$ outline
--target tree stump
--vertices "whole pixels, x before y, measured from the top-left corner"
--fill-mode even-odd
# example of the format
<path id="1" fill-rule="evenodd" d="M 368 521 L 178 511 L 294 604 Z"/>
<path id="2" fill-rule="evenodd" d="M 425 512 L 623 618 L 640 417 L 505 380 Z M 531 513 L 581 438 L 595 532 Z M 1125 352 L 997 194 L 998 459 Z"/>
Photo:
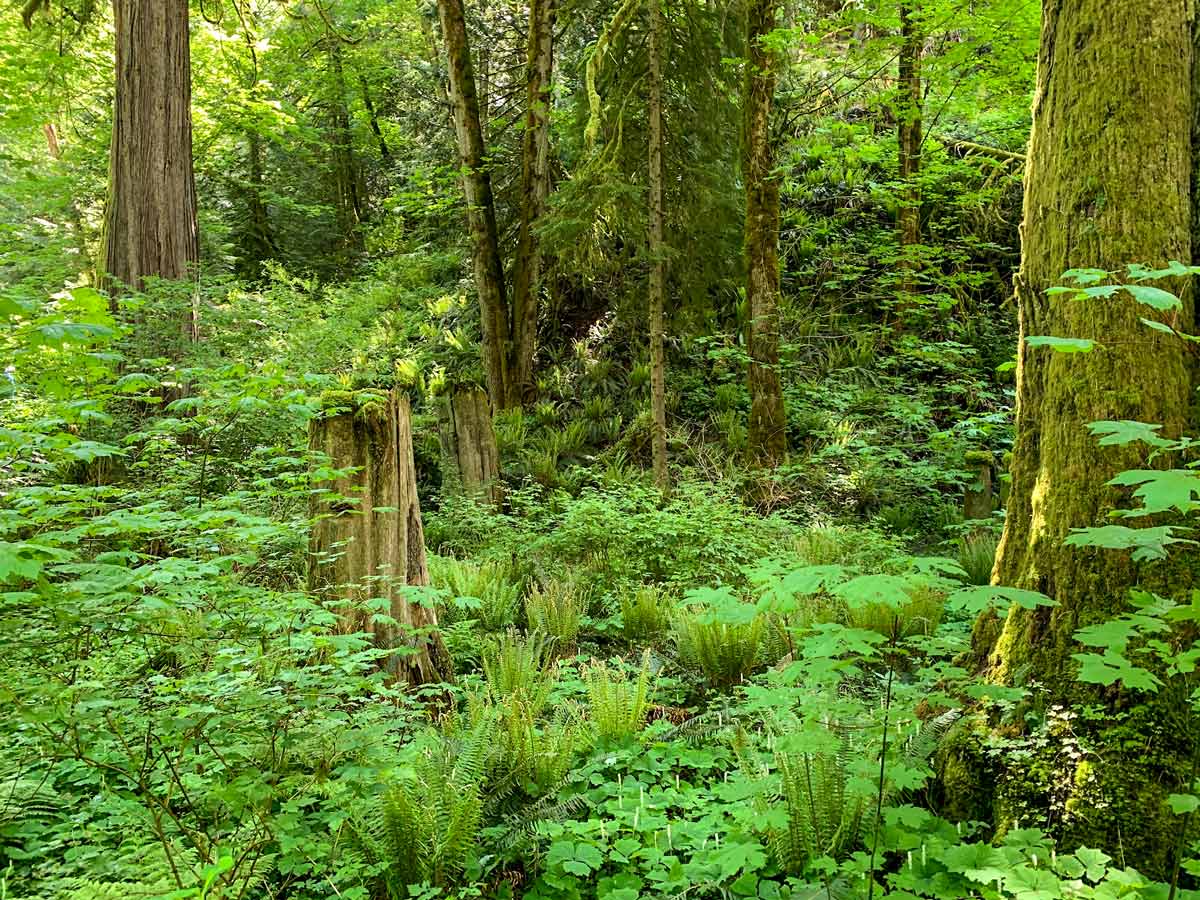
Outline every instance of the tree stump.
<path id="1" fill-rule="evenodd" d="M 491 410 L 487 393 L 474 385 L 456 387 L 449 390 L 443 399 L 439 417 L 439 435 L 443 460 L 443 483 L 451 492 L 457 491 L 498 506 L 503 498 L 499 475 L 499 454 L 491 416 Z"/>
<path id="2" fill-rule="evenodd" d="M 975 474 L 975 481 L 965 489 L 963 505 L 964 519 L 968 521 L 990 519 L 993 511 L 994 499 L 993 474 L 993 454 L 988 451 L 969 451 L 965 457 L 966 468 Z"/>
<path id="3" fill-rule="evenodd" d="M 384 660 L 386 671 L 415 685 L 451 679 L 450 659 L 439 633 L 435 608 L 420 605 L 406 588 L 429 585 L 421 516 L 417 494 L 409 400 L 396 392 L 361 391 L 327 393 L 323 411 L 310 425 L 309 449 L 324 456 L 335 470 L 349 470 L 335 478 L 316 482 L 310 509 L 314 520 L 310 541 L 309 589 L 341 608 L 341 629 L 347 633 L 370 631 L 378 648 L 397 650 Z M 377 621 L 376 613 L 385 613 L 392 621 Z M 318 455 L 313 465 L 325 464 Z"/>

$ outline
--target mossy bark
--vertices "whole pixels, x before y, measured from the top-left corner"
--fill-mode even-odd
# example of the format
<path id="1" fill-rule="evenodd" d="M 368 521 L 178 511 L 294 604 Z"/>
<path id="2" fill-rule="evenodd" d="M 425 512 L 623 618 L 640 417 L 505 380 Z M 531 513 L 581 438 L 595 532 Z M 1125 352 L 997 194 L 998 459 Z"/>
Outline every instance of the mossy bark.
<path id="1" fill-rule="evenodd" d="M 439 436 L 443 460 L 443 486 L 452 491 L 457 490 L 487 502 L 497 505 L 502 501 L 503 494 L 499 476 L 499 455 L 487 394 L 475 386 L 463 386 L 452 390 L 443 398 L 439 419 Z"/>
<path id="2" fill-rule="evenodd" d="M 779 279 L 778 246 L 780 219 L 780 190 L 770 123 L 776 80 L 774 55 L 764 40 L 775 29 L 778 11 L 776 0 L 750 0 L 747 15 L 747 49 L 745 98 L 744 173 L 746 188 L 745 249 L 747 273 L 746 300 L 748 310 L 749 388 L 751 403 L 749 422 L 749 449 L 753 462 L 771 467 L 782 461 L 787 452 L 786 419 L 779 368 Z"/>
<path id="3" fill-rule="evenodd" d="M 660 490 L 667 491 L 670 485 L 667 461 L 664 338 L 664 303 L 666 268 L 664 240 L 663 149 L 662 9 L 659 0 L 648 0 L 649 46 L 648 55 L 649 85 L 648 112 L 649 116 L 648 159 L 649 212 L 648 246 L 651 263 L 649 285 L 648 322 L 651 375 L 651 400 L 653 425 L 652 460 L 655 483 Z"/>
<path id="4" fill-rule="evenodd" d="M 449 88 L 456 138 L 463 175 L 462 179 L 473 246 L 474 279 L 480 306 L 483 360 L 489 395 L 495 408 L 502 409 L 508 405 L 510 379 L 508 346 L 509 330 L 508 306 L 490 173 L 486 164 L 486 149 L 478 97 L 467 32 L 463 0 L 438 0 L 437 6 L 448 63 Z"/>
<path id="5" fill-rule="evenodd" d="M 331 397 L 326 410 L 311 424 L 309 448 L 336 469 L 351 469 L 351 473 L 313 486 L 327 489 L 312 496 L 309 589 L 338 606 L 345 632 L 371 631 L 379 648 L 397 651 L 384 659 L 389 674 L 418 685 L 451 679 L 450 657 L 438 632 L 435 609 L 415 603 L 406 588 L 429 585 L 429 581 L 414 465 L 409 401 L 398 394 L 368 391 Z M 383 611 L 396 624 L 374 621 L 380 599 L 386 603 Z"/>
<path id="6" fill-rule="evenodd" d="M 1130 588 L 1148 574 L 1125 553 L 1065 546 L 1073 529 L 1104 524 L 1123 497 L 1106 483 L 1118 472 L 1145 464 L 1140 447 L 1100 447 L 1086 427 L 1097 420 L 1134 420 L 1162 424 L 1167 434 L 1180 434 L 1187 415 L 1191 386 L 1183 342 L 1145 327 L 1138 319 L 1155 314 L 1123 294 L 1104 300 L 1076 301 L 1046 296 L 1067 269 L 1087 266 L 1117 271 L 1130 263 L 1158 264 L 1190 258 L 1191 225 L 1192 11 L 1186 0 L 1045 0 L 1024 204 L 1022 267 L 1015 281 L 1020 325 L 1017 379 L 1016 435 L 1006 525 L 994 573 L 996 583 L 1039 591 L 1058 601 L 1056 608 L 1011 609 L 1002 622 L 994 615 L 982 617 L 975 630 L 975 655 L 996 683 L 1038 687 L 1038 696 L 1049 705 L 1080 700 L 1073 634 L 1080 627 L 1126 610 Z M 1140 810 L 1127 816 L 1089 816 L 1093 827 L 1086 836 L 1063 826 L 1059 834 L 1068 842 L 1123 849 L 1128 863 L 1162 875 L 1163 856 L 1157 843 L 1170 828 L 1162 799 L 1177 783 L 1189 747 L 1150 748 L 1148 735 L 1114 741 L 1125 697 L 1087 695 L 1104 712 L 1079 726 L 1116 781 L 1105 777 L 1088 788 L 1138 794 Z M 1089 354 L 1067 354 L 1027 346 L 1025 339 L 1036 334 L 1088 338 L 1101 345 Z M 1185 294 L 1185 309 L 1166 317 L 1175 327 L 1191 327 L 1191 306 Z M 1087 802 L 1118 806 L 1112 797 Z M 1138 697 L 1148 707 L 1159 699 Z"/>
<path id="7" fill-rule="evenodd" d="M 917 249 L 921 242 L 919 175 L 921 167 L 923 95 L 921 73 L 921 61 L 924 39 L 917 25 L 918 10 L 913 0 L 902 0 L 898 8 L 901 31 L 901 44 L 898 56 L 898 78 L 896 107 L 899 171 L 902 189 L 897 212 L 897 235 L 900 255 L 899 264 L 901 279 L 901 308 L 905 309 L 912 304 L 917 288 Z"/>
<path id="8" fill-rule="evenodd" d="M 508 405 L 514 407 L 532 401 L 537 394 L 533 373 L 538 316 L 538 303 L 543 259 L 535 228 L 545 211 L 551 185 L 550 158 L 550 114 L 552 99 L 553 44 L 556 9 L 555 0 L 533 0 L 530 4 L 527 43 L 525 131 L 522 136 L 521 196 L 516 255 L 513 266 L 513 290 L 510 329 L 511 351 Z"/>

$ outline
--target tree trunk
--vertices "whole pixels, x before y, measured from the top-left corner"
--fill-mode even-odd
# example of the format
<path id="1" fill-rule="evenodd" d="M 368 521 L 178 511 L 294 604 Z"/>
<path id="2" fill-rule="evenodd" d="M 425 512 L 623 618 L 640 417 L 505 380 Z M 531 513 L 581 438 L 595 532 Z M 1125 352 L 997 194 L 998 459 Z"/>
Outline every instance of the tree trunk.
<path id="1" fill-rule="evenodd" d="M 104 266 L 102 282 L 113 290 L 143 288 L 147 277 L 178 279 L 193 277 L 199 257 L 195 185 L 193 171 L 190 102 L 190 62 L 187 0 L 113 0 L 115 45 L 115 95 L 110 160 L 108 197 L 103 228 Z M 195 338 L 194 311 L 185 325 L 187 336 Z"/>
<path id="2" fill-rule="evenodd" d="M 664 344 L 664 297 L 665 285 L 663 175 L 663 108 L 661 63 L 662 33 L 662 16 L 660 0 L 649 0 L 649 157 L 648 164 L 649 206 L 649 252 L 651 259 L 649 287 L 649 332 L 651 375 L 651 399 L 653 422 L 652 458 L 655 484 L 665 492 L 670 486 L 667 464 Z"/>
<path id="3" fill-rule="evenodd" d="M 244 192 L 246 205 L 246 221 L 245 232 L 240 238 L 241 249 L 238 270 L 242 277 L 253 280 L 261 277 L 263 262 L 277 255 L 278 249 L 271 226 L 268 209 L 264 199 L 264 152 L 262 136 L 252 128 L 247 133 L 247 186 Z"/>
<path id="4" fill-rule="evenodd" d="M 522 137 L 522 186 L 517 250 L 513 274 L 513 297 L 511 315 L 512 359 L 510 364 L 509 405 L 514 406 L 531 401 L 535 395 L 533 370 L 538 314 L 538 298 L 542 259 L 534 229 L 545 209 L 550 190 L 550 118 L 555 0 L 531 0 L 528 31 L 525 130 Z"/>
<path id="5" fill-rule="evenodd" d="M 365 191 L 360 171 L 354 153 L 350 116 L 346 98 L 346 85 L 339 39 L 335 34 L 327 34 L 328 55 L 332 78 L 333 95 L 330 101 L 330 141 L 336 225 L 345 245 L 349 247 L 361 247 L 362 237 L 359 227 L 365 216 Z"/>
<path id="6" fill-rule="evenodd" d="M 1046 0 L 1025 188 L 1022 267 L 1015 281 L 1021 336 L 1018 355 L 1016 431 L 1010 499 L 994 577 L 996 583 L 1041 591 L 1060 605 L 1029 611 L 1014 606 L 1002 624 L 984 616 L 976 626 L 976 650 L 997 682 L 1022 685 L 1039 681 L 1047 705 L 1087 696 L 1076 680 L 1074 631 L 1128 609 L 1129 588 L 1145 575 L 1126 552 L 1064 546 L 1074 528 L 1103 525 L 1122 496 L 1105 482 L 1122 470 L 1145 465 L 1139 447 L 1101 447 L 1085 426 L 1096 420 L 1132 420 L 1163 424 L 1165 433 L 1179 435 L 1187 415 L 1190 387 L 1183 342 L 1149 329 L 1138 320 L 1153 313 L 1122 294 L 1105 300 L 1073 301 L 1045 295 L 1073 266 L 1117 270 L 1134 261 L 1151 265 L 1190 258 L 1191 81 L 1192 41 L 1189 0 Z M 1126 862 L 1150 875 L 1162 875 L 1171 864 L 1174 824 L 1163 815 L 1165 794 L 1178 786 L 1193 726 L 1178 723 L 1185 701 L 1135 703 L 1110 692 L 1094 715 L 1074 725 L 1096 760 L 1083 784 L 1083 763 L 1066 790 L 1089 793 L 1074 809 L 1074 819 L 1062 825 L 1064 844 L 1123 848 Z M 1063 354 L 1025 344 L 1033 334 L 1095 339 L 1102 347 L 1088 354 Z M 1187 299 L 1174 324 L 1188 328 L 1192 312 Z"/>
<path id="7" fill-rule="evenodd" d="M 310 541 L 309 589 L 340 608 L 344 632 L 371 631 L 378 648 L 391 651 L 383 662 L 390 675 L 418 684 L 449 680 L 452 674 L 448 654 L 438 632 L 435 608 L 412 602 L 406 587 L 429 585 L 414 462 L 409 401 L 395 392 L 362 391 L 356 394 L 340 393 L 326 397 L 326 411 L 310 426 L 309 447 L 336 469 L 353 469 L 352 473 L 322 484 L 334 496 L 314 494 L 311 510 L 314 520 Z M 395 622 L 377 622 L 372 616 L 382 612 Z"/>
<path id="8" fill-rule="evenodd" d="M 748 13 L 745 112 L 745 167 L 746 199 L 745 246 L 747 273 L 748 340 L 750 360 L 749 387 L 751 399 L 749 443 L 751 457 L 756 463 L 773 467 L 786 455 L 786 422 L 779 369 L 778 246 L 780 211 L 779 185 L 770 128 L 771 111 L 776 80 L 773 55 L 763 40 L 776 26 L 777 8 L 774 0 L 750 0 Z"/>
<path id="9" fill-rule="evenodd" d="M 443 485 L 451 490 L 457 490 L 498 506 L 503 496 L 499 475 L 499 454 L 491 417 L 490 405 L 486 392 L 474 386 L 463 386 L 448 391 L 443 400 L 439 424 L 439 434 L 443 459 Z"/>
<path id="10" fill-rule="evenodd" d="M 449 82 L 457 143 L 463 171 L 463 184 L 474 251 L 474 274 L 480 306 L 483 362 L 488 384 L 488 393 L 495 409 L 507 408 L 509 395 L 508 355 L 506 345 L 509 332 L 507 303 L 490 175 L 485 163 L 485 148 L 462 0 L 438 0 L 439 16 L 448 59 Z"/>
<path id="11" fill-rule="evenodd" d="M 379 147 L 381 160 L 386 164 L 391 162 L 391 151 L 381 128 L 366 78 L 360 74 L 359 78 L 362 97 L 372 132 L 375 136 Z"/>
<path id="12" fill-rule="evenodd" d="M 902 185 L 897 214 L 901 302 L 902 311 L 910 306 L 916 293 L 917 247 L 921 244 L 919 175 L 921 163 L 923 95 L 920 68 L 923 40 L 913 17 L 915 4 L 902 1 L 899 8 L 901 31 L 901 44 L 898 61 L 898 93 L 896 106 L 899 161 L 899 174 Z"/>

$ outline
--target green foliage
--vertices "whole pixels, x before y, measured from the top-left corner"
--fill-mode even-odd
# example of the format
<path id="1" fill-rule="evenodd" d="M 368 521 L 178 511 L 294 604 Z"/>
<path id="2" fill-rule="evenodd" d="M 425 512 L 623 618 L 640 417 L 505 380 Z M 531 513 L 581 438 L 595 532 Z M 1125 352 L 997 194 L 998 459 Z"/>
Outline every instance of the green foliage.
<path id="1" fill-rule="evenodd" d="M 475 619 L 487 631 L 500 631 L 515 624 L 520 604 L 521 588 L 510 565 L 502 561 L 490 560 L 478 563 L 430 555 L 429 560 L 430 579 L 433 586 L 445 590 L 449 596 L 442 609 L 446 621 L 450 623 L 460 619 Z"/>
<path id="2" fill-rule="evenodd" d="M 584 672 L 591 729 L 600 741 L 617 742 L 627 740 L 640 732 L 644 724 L 653 687 L 650 671 L 650 658 L 648 650 L 643 656 L 640 668 L 631 673 L 625 668 L 596 662 Z"/>
<path id="3" fill-rule="evenodd" d="M 663 634 L 669 626 L 674 612 L 674 600 L 664 589 L 651 585 L 641 585 L 635 588 L 623 591 L 619 596 L 622 630 L 624 637 L 631 643 L 651 643 Z"/>
<path id="4" fill-rule="evenodd" d="M 568 653 L 575 647 L 582 617 L 586 611 L 587 605 L 583 591 L 575 584 L 568 582 L 551 581 L 543 586 L 533 588 L 525 600 L 526 619 L 530 628 L 550 638 L 557 653 Z"/>
<path id="5" fill-rule="evenodd" d="M 676 615 L 672 624 L 677 653 L 681 664 L 699 674 L 712 686 L 725 691 L 745 680 L 758 667 L 759 649 L 764 627 L 764 619 L 755 613 L 753 606 L 744 606 L 726 593 L 717 592 L 707 593 L 693 592 L 689 598 L 698 604 L 681 610 Z"/>

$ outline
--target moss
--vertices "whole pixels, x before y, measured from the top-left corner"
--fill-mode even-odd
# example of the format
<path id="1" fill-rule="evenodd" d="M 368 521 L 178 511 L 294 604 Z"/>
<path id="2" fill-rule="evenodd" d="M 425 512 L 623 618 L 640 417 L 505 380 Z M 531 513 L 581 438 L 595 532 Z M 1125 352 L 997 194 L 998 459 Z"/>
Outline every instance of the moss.
<path id="1" fill-rule="evenodd" d="M 994 461 L 994 455 L 991 451 L 985 450 L 971 450 L 964 453 L 964 461 L 967 466 L 990 466 Z"/>
<path id="2" fill-rule="evenodd" d="M 935 807 L 941 815 L 952 821 L 974 821 L 990 823 L 994 820 L 993 802 L 996 791 L 995 765 L 985 749 L 988 733 L 987 722 L 979 715 L 971 715 L 962 719 L 951 728 L 941 743 L 935 758 L 936 780 L 933 790 Z"/>
<path id="3" fill-rule="evenodd" d="M 323 415 L 350 413 L 365 421 L 375 421 L 386 418 L 389 395 L 386 391 L 374 388 L 355 390 L 338 389 L 323 392 L 318 400 Z"/>

